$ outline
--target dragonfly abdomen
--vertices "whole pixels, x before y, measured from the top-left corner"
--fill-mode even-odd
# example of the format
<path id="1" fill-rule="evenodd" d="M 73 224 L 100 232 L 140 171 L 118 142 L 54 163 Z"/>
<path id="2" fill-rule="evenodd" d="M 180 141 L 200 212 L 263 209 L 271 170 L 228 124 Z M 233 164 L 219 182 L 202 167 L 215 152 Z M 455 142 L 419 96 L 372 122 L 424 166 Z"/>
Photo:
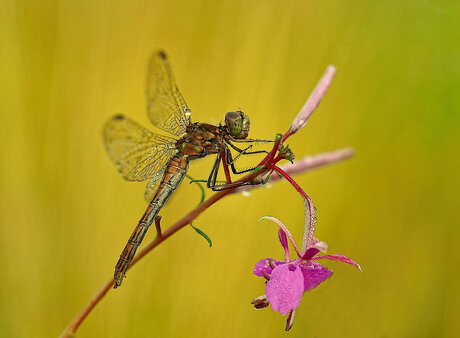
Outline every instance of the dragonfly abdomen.
<path id="1" fill-rule="evenodd" d="M 154 197 L 141 218 L 129 239 L 116 265 L 114 275 L 115 284 L 114 288 L 120 286 L 127 270 L 134 257 L 134 256 L 148 229 L 154 221 L 161 209 L 183 180 L 188 169 L 189 159 L 181 154 L 176 152 L 176 155 L 171 158 L 164 173 L 163 178 Z"/>

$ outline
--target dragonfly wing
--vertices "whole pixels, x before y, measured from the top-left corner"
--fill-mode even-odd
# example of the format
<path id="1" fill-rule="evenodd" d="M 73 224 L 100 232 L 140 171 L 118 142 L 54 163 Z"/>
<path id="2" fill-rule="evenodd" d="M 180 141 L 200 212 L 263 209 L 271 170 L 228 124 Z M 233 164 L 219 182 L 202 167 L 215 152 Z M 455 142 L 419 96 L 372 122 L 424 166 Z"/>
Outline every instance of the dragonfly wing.
<path id="1" fill-rule="evenodd" d="M 109 156 L 117 167 L 122 177 L 130 181 L 142 181 L 162 175 L 167 163 L 176 151 L 175 145 L 176 139 L 156 134 L 151 132 L 135 122 L 121 115 L 116 115 L 109 120 L 104 127 L 103 134 L 104 142 Z"/>
<path id="2" fill-rule="evenodd" d="M 164 173 L 164 170 L 161 170 L 158 174 L 151 178 L 147 184 L 144 194 L 144 199 L 148 202 L 152 201 L 157 191 Z"/>
<path id="3" fill-rule="evenodd" d="M 147 113 L 151 121 L 156 127 L 174 135 L 180 136 L 186 131 L 186 127 L 191 124 L 190 111 L 185 102 L 175 83 L 166 53 L 161 50 L 154 52 L 150 60 L 147 76 L 146 92 L 147 102 Z"/>

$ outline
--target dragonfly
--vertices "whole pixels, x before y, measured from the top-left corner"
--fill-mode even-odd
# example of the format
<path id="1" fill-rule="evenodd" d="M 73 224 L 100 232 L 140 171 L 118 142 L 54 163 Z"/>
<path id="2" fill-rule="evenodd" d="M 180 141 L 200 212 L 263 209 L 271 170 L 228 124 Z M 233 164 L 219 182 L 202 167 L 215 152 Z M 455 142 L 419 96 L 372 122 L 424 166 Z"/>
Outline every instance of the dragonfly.
<path id="1" fill-rule="evenodd" d="M 123 178 L 129 181 L 142 181 L 149 180 L 145 192 L 145 197 L 149 204 L 136 226 L 123 250 L 115 267 L 114 278 L 114 288 L 119 287 L 134 256 L 149 228 L 158 216 L 159 212 L 181 183 L 186 175 L 190 161 L 214 154 L 216 158 L 206 183 L 207 187 L 215 191 L 232 188 L 248 184 L 257 184 L 261 182 L 231 182 L 229 167 L 235 175 L 254 170 L 255 168 L 239 169 L 234 165 L 239 156 L 267 152 L 263 150 L 251 150 L 254 143 L 273 141 L 248 139 L 250 124 L 249 117 L 239 110 L 226 113 L 223 126 L 191 121 L 191 113 L 174 80 L 167 54 L 161 49 L 152 54 L 148 67 L 146 91 L 148 117 L 153 125 L 169 135 L 166 136 L 152 132 L 125 116 L 118 114 L 109 119 L 103 130 L 103 138 L 107 152 Z M 221 162 L 226 178 L 225 184 L 216 180 Z M 239 147 L 234 143 L 247 143 Z M 233 156 L 230 148 L 238 154 Z"/>

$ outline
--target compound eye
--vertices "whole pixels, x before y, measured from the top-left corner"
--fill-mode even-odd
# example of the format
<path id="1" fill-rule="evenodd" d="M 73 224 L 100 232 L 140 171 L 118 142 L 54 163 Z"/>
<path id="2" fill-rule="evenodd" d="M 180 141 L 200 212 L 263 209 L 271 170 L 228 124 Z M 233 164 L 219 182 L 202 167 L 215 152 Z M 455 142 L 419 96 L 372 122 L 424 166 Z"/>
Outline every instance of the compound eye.
<path id="1" fill-rule="evenodd" d="M 238 138 L 238 136 L 241 132 L 243 128 L 243 118 L 240 113 L 236 112 L 227 112 L 225 118 L 225 124 L 231 136 Z"/>
<path id="2" fill-rule="evenodd" d="M 249 133 L 250 123 L 249 117 L 241 112 L 242 116 L 242 129 L 237 138 L 242 139 L 243 139 L 247 138 Z"/>
<path id="3" fill-rule="evenodd" d="M 225 124 L 229 131 L 230 135 L 236 139 L 243 139 L 247 138 L 249 131 L 250 124 L 249 117 L 241 111 L 235 112 L 228 112 L 225 117 Z"/>

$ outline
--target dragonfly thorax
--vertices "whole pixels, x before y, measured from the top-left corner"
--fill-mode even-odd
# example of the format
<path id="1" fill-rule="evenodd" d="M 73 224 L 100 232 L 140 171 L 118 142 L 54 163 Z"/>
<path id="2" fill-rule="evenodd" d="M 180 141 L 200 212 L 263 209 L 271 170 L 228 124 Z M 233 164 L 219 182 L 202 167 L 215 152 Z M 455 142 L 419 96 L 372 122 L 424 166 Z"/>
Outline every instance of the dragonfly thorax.
<path id="1" fill-rule="evenodd" d="M 200 158 L 210 154 L 214 154 L 219 153 L 222 148 L 222 143 L 223 141 L 221 135 L 222 131 L 221 128 L 210 124 L 202 123 L 194 123 L 187 128 L 187 134 L 176 142 L 176 147 L 183 155 L 187 155 L 191 159 Z"/>
<path id="2" fill-rule="evenodd" d="M 243 111 L 239 111 L 233 112 L 226 112 L 225 119 L 225 126 L 227 127 L 228 131 L 233 138 L 238 139 L 244 139 L 248 137 L 249 130 L 250 126 L 250 122 L 249 117 L 242 112 Z"/>

